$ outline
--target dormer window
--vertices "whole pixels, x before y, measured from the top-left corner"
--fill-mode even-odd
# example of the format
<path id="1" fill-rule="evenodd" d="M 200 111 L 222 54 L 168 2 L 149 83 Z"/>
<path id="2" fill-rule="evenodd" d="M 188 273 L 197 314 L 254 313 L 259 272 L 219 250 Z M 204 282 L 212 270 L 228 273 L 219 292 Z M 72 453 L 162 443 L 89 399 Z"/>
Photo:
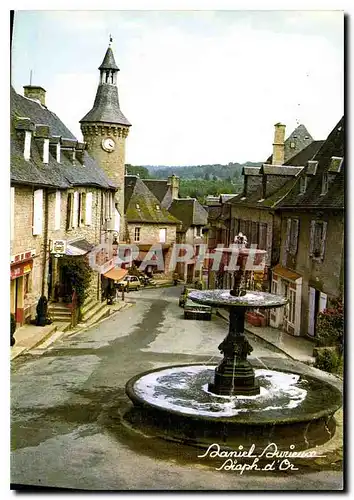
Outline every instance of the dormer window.
<path id="1" fill-rule="evenodd" d="M 290 148 L 294 149 L 295 147 L 295 142 L 291 142 L 290 144 Z"/>
<path id="2" fill-rule="evenodd" d="M 328 176 L 327 172 L 322 174 L 322 185 L 321 196 L 324 195 L 326 195 L 328 191 Z"/>
<path id="3" fill-rule="evenodd" d="M 158 210 L 160 210 L 160 206 L 158 205 L 156 205 L 156 210 L 160 211 Z"/>
<path id="4" fill-rule="evenodd" d="M 307 187 L 307 183 L 308 179 L 307 176 L 302 176 L 300 179 L 299 189 L 299 193 L 300 195 L 305 194 Z"/>
<path id="5" fill-rule="evenodd" d="M 330 165 L 328 171 L 332 173 L 339 173 L 341 170 L 342 165 L 343 161 L 343 157 L 338 157 L 334 156 L 332 157 L 331 158 Z"/>
<path id="6" fill-rule="evenodd" d="M 139 211 L 140 209 L 140 205 L 138 204 L 136 204 L 136 207 Z"/>

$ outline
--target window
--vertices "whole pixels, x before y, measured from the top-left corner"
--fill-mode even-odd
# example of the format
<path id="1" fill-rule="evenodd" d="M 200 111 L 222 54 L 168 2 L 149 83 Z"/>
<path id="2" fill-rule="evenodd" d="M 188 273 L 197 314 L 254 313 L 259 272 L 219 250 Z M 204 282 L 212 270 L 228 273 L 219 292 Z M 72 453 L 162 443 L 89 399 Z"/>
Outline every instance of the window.
<path id="1" fill-rule="evenodd" d="M 198 225 L 195 229 L 195 235 L 196 237 L 200 237 L 201 235 L 201 227 L 199 226 Z"/>
<path id="2" fill-rule="evenodd" d="M 166 241 L 166 237 L 167 229 L 165 228 L 159 230 L 159 242 L 161 243 L 165 243 Z"/>
<path id="3" fill-rule="evenodd" d="M 72 226 L 73 228 L 78 226 L 79 212 L 79 194 L 76 190 L 73 195 L 73 209 Z"/>
<path id="4" fill-rule="evenodd" d="M 296 255 L 297 251 L 298 243 L 299 225 L 299 221 L 298 219 L 288 218 L 287 221 L 287 229 L 285 249 L 290 255 Z"/>
<path id="5" fill-rule="evenodd" d="M 327 229 L 327 222 L 321 221 L 316 221 L 311 221 L 310 234 L 310 257 L 321 260 L 324 258 L 325 246 L 326 235 Z"/>
<path id="6" fill-rule="evenodd" d="M 327 194 L 328 190 L 328 175 L 327 173 L 323 173 L 322 178 L 322 187 L 321 196 Z"/>
<path id="7" fill-rule="evenodd" d="M 295 147 L 295 142 L 291 142 L 290 144 L 290 148 L 294 149 Z"/>
<path id="8" fill-rule="evenodd" d="M 142 228 L 138 227 L 135 227 L 134 241 L 135 241 L 139 242 L 140 240 L 140 229 Z"/>
<path id="9" fill-rule="evenodd" d="M 41 235 L 42 233 L 43 217 L 43 191 L 44 190 L 40 189 L 34 191 L 34 198 L 33 221 L 33 235 Z"/>
<path id="10" fill-rule="evenodd" d="M 139 211 L 140 209 L 140 205 L 138 204 L 136 204 L 136 207 Z"/>
<path id="11" fill-rule="evenodd" d="M 86 193 L 79 193 L 78 210 L 78 226 L 82 226 L 85 222 L 85 218 L 86 200 Z"/>
<path id="12" fill-rule="evenodd" d="M 307 184 L 307 176 L 305 175 L 300 178 L 299 191 L 300 196 L 306 192 Z"/>
<path id="13" fill-rule="evenodd" d="M 67 230 L 71 230 L 73 226 L 72 227 L 73 219 L 73 197 L 74 197 L 73 193 L 68 193 L 67 204 L 67 215 L 66 228 Z"/>
<path id="14" fill-rule="evenodd" d="M 31 278 L 31 273 L 28 273 L 24 275 L 24 293 L 25 295 L 29 293 L 30 293 L 31 289 L 31 281 L 30 276 Z"/>
<path id="15" fill-rule="evenodd" d="M 156 205 L 156 210 L 159 211 L 160 210 L 160 206 L 158 205 Z"/>
<path id="16" fill-rule="evenodd" d="M 288 297 L 289 301 L 288 306 L 288 322 L 292 324 L 293 326 L 295 323 L 295 319 L 296 299 L 296 291 L 293 289 L 289 287 L 288 290 Z"/>

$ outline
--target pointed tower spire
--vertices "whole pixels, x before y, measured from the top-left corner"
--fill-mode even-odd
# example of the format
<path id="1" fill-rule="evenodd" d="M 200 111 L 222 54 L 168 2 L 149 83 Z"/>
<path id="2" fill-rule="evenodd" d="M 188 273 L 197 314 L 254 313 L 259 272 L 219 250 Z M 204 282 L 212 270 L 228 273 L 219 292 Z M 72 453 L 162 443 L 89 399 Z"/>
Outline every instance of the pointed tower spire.
<path id="1" fill-rule="evenodd" d="M 120 110 L 117 83 L 117 76 L 119 69 L 115 61 L 112 49 L 110 46 L 112 39 L 110 34 L 110 42 L 103 60 L 99 67 L 100 75 L 100 79 L 93 107 L 80 121 L 80 123 L 93 122 L 105 122 L 129 126 L 131 125 Z"/>

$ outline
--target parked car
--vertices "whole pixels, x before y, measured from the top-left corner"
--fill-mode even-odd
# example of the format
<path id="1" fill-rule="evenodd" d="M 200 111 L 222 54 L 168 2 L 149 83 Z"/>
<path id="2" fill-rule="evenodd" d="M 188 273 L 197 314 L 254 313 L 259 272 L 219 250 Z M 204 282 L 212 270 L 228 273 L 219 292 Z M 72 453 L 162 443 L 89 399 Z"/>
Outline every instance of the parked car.
<path id="1" fill-rule="evenodd" d="M 124 291 L 126 291 L 139 290 L 142 285 L 138 277 L 132 275 L 128 275 L 118 282 L 117 283 L 118 289 L 120 290 L 124 289 Z"/>
<path id="2" fill-rule="evenodd" d="M 211 320 L 212 308 L 206 305 L 196 303 L 191 300 L 187 298 L 184 307 L 184 319 L 190 319 Z"/>
<path id="3" fill-rule="evenodd" d="M 185 303 L 186 302 L 188 293 L 194 290 L 196 290 L 195 288 L 187 286 L 184 286 L 184 287 L 181 293 L 179 300 L 179 305 L 180 307 L 184 307 Z"/>

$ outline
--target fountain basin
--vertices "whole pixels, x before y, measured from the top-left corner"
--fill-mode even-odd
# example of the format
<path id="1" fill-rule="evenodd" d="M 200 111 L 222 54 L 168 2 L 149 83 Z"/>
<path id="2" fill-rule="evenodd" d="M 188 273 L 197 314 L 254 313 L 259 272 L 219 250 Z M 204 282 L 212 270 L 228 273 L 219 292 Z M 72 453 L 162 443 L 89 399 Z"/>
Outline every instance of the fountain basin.
<path id="1" fill-rule="evenodd" d="M 259 451 L 272 441 L 281 449 L 289 449 L 289 445 L 295 445 L 297 450 L 307 449 L 324 443 L 333 436 L 335 429 L 333 414 L 341 405 L 342 398 L 340 391 L 330 384 L 311 376 L 298 373 L 274 370 L 256 369 L 255 374 L 260 386 L 260 394 L 253 396 L 222 396 L 208 392 L 208 384 L 213 378 L 215 365 L 181 365 L 144 372 L 130 379 L 126 385 L 126 393 L 135 405 L 125 416 L 130 423 L 148 434 L 208 448 L 213 442 L 225 447 L 248 446 L 254 444 Z"/>

